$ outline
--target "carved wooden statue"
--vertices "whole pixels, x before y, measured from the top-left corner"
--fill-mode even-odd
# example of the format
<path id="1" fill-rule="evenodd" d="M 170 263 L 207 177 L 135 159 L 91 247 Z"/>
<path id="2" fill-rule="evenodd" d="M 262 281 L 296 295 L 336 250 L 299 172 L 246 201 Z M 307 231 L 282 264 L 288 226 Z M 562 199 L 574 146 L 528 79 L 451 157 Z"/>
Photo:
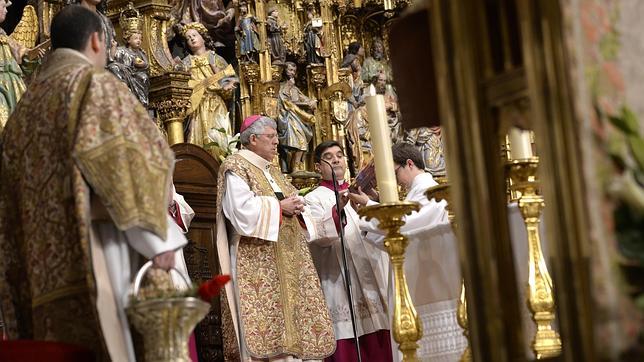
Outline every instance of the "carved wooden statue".
<path id="1" fill-rule="evenodd" d="M 287 28 L 287 26 L 280 24 L 279 15 L 279 9 L 274 6 L 269 9 L 266 21 L 267 35 L 269 42 L 272 61 L 277 64 L 283 64 L 286 60 L 286 49 L 283 38 L 283 33 Z"/>
<path id="2" fill-rule="evenodd" d="M 391 68 L 388 62 L 385 58 L 384 45 L 381 39 L 375 36 L 372 40 L 372 46 L 370 52 L 370 56 L 365 59 L 362 65 L 362 77 L 365 82 L 370 82 L 379 74 L 384 74 L 386 83 L 391 85 L 392 79 L 392 75 Z"/>
<path id="3" fill-rule="evenodd" d="M 127 10 L 123 11 L 120 18 L 120 24 L 123 35 L 123 39 L 127 45 L 117 47 L 113 62 L 107 65 L 108 70 L 126 84 L 144 106 L 148 107 L 149 77 L 149 64 L 147 55 L 141 47 L 141 38 L 142 34 L 140 26 L 140 17 L 138 12 L 130 3 Z"/>
<path id="4" fill-rule="evenodd" d="M 215 142 L 220 145 L 227 143 L 227 136 L 232 135 L 233 130 L 229 119 L 226 101 L 232 98 L 235 87 L 238 83 L 238 79 L 234 70 L 223 58 L 207 47 L 212 47 L 212 41 L 206 28 L 200 23 L 192 23 L 183 27 L 182 33 L 185 38 L 191 55 L 183 59 L 183 64 L 192 76 L 189 85 L 193 90 L 191 98 L 191 107 L 188 112 L 189 120 L 189 127 L 187 141 L 203 147 L 211 142 Z M 211 153 L 218 160 L 218 148 L 210 148 Z M 217 132 L 222 128 L 225 132 Z"/>
<path id="5" fill-rule="evenodd" d="M 309 19 L 304 29 L 304 46 L 307 57 L 307 62 L 312 65 L 324 64 L 324 56 L 325 54 L 323 38 L 323 22 L 321 18 L 316 17 L 314 11 L 309 10 L 307 14 Z"/>
<path id="6" fill-rule="evenodd" d="M 32 72 L 39 63 L 49 43 L 47 42 L 31 49 L 15 39 L 29 37 L 34 31 L 34 26 L 37 35 L 38 22 L 33 6 L 26 6 L 24 12 L 23 17 L 11 36 L 7 35 L 4 30 L 0 29 L 0 135 L 9 117 L 26 88 L 23 78 L 24 75 Z M 4 22 L 7 14 L 7 9 L 12 3 L 7 0 L 0 0 L 0 23 Z M 25 40 L 33 46 L 36 40 L 34 36 L 33 39 L 20 39 Z"/>
<path id="7" fill-rule="evenodd" d="M 297 72 L 297 67 L 295 63 L 290 62 L 286 62 L 285 75 L 285 79 L 280 86 L 278 101 L 279 107 L 279 116 L 277 121 L 280 146 L 290 153 L 289 167 L 291 172 L 299 171 L 303 171 L 303 165 L 302 161 L 305 152 L 308 151 L 309 143 L 313 135 L 312 126 L 315 122 L 314 115 L 306 111 L 314 111 L 317 107 L 317 101 L 306 96 L 302 92 L 295 84 L 295 79 Z"/>
<path id="8" fill-rule="evenodd" d="M 257 27 L 257 20 L 253 15 L 249 13 L 247 5 L 245 6 L 240 6 L 240 15 L 235 29 L 237 36 L 237 43 L 239 47 L 239 52 L 242 58 L 243 59 L 248 62 L 257 62 L 257 55 L 261 49 Z"/>

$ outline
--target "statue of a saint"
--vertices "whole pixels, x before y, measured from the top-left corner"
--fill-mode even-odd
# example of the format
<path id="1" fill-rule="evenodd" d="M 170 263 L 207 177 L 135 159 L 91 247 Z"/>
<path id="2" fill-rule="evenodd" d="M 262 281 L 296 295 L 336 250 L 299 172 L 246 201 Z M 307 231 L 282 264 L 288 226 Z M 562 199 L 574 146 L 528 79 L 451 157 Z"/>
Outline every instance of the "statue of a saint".
<path id="1" fill-rule="evenodd" d="M 392 80 L 392 75 L 391 68 L 384 56 L 384 45 L 381 39 L 375 36 L 372 41 L 372 46 L 370 56 L 363 61 L 362 68 L 362 77 L 365 82 L 370 82 L 376 76 L 381 73 L 385 75 L 385 80 L 387 84 L 391 84 Z"/>
<path id="2" fill-rule="evenodd" d="M 259 40 L 259 36 L 257 28 L 257 20 L 248 10 L 248 5 L 240 6 L 240 15 L 235 30 L 237 34 L 240 56 L 247 61 L 257 62 L 256 57 L 258 53 L 261 49 Z"/>
<path id="3" fill-rule="evenodd" d="M 268 15 L 266 22 L 267 35 L 269 42 L 272 61 L 278 64 L 283 64 L 286 60 L 286 50 L 283 38 L 283 32 L 287 27 L 284 25 L 280 24 L 279 17 L 279 9 L 275 6 L 270 8 L 269 7 Z"/>
<path id="4" fill-rule="evenodd" d="M 189 85 L 192 89 L 191 107 L 188 112 L 189 124 L 187 142 L 202 146 L 213 141 L 223 146 L 227 146 L 227 135 L 231 136 L 233 132 L 227 109 L 226 101 L 232 98 L 238 79 L 234 70 L 224 59 L 212 50 L 213 44 L 206 28 L 200 23 L 189 23 L 182 28 L 182 33 L 185 39 L 191 55 L 183 59 L 183 64 L 191 75 Z M 212 155 L 218 160 L 218 148 L 211 148 Z M 224 128 L 225 134 L 217 131 Z"/>
<path id="5" fill-rule="evenodd" d="M 297 72 L 297 67 L 295 63 L 291 62 L 286 62 L 285 75 L 285 80 L 281 83 L 278 97 L 279 115 L 277 122 L 280 146 L 290 154 L 289 167 L 291 172 L 300 171 L 304 170 L 303 158 L 304 154 L 308 149 L 309 143 L 313 135 L 311 125 L 315 123 L 314 115 L 307 112 L 312 112 L 316 110 L 317 106 L 317 101 L 304 95 L 295 84 L 295 80 Z"/>
<path id="6" fill-rule="evenodd" d="M 407 135 L 405 141 L 415 145 L 420 151 L 423 157 L 426 170 L 430 172 L 434 177 L 446 176 L 446 171 L 444 155 L 444 151 L 440 127 L 421 127 L 410 130 Z"/>
<path id="7" fill-rule="evenodd" d="M 27 49 L 8 36 L 3 29 L 0 29 L 0 134 L 19 100 L 26 89 L 23 79 L 23 71 L 28 72 L 33 71 L 38 62 L 44 56 L 45 48 L 42 44 L 32 49 Z M 3 23 L 7 14 L 7 9 L 12 3 L 7 0 L 0 0 L 0 23 Z"/>
<path id="8" fill-rule="evenodd" d="M 144 106 L 148 107 L 149 77 L 149 64 L 147 55 L 141 47 L 141 39 L 142 33 L 140 27 L 140 19 L 138 11 L 132 7 L 131 2 L 128 9 L 131 13 L 122 12 L 120 20 L 120 24 L 123 34 L 123 39 L 127 45 L 117 47 L 113 62 L 107 65 L 107 69 L 123 82 L 127 84 L 130 89 Z"/>
<path id="9" fill-rule="evenodd" d="M 397 96 L 391 84 L 387 83 L 385 73 L 379 73 L 373 77 L 371 84 L 374 85 L 377 94 L 384 95 L 385 103 L 385 107 L 387 114 L 388 122 L 392 144 L 397 143 L 402 140 L 401 113 L 400 114 Z"/>
<path id="10" fill-rule="evenodd" d="M 321 18 L 316 17 L 312 11 L 308 11 L 308 16 L 309 20 L 305 26 L 304 33 L 304 45 L 307 57 L 307 62 L 312 65 L 324 64 L 324 52 L 323 31 L 323 23 Z"/>
<path id="11" fill-rule="evenodd" d="M 348 142 L 350 146 L 350 155 L 353 165 L 355 171 L 361 169 L 368 160 L 371 153 L 371 148 L 370 135 L 367 118 L 367 113 L 364 98 L 364 83 L 361 76 L 361 72 L 362 68 L 360 63 L 359 48 L 355 48 L 355 53 L 348 52 L 343 61 L 341 68 L 350 67 L 351 71 L 350 85 L 352 89 L 352 95 L 348 98 L 349 106 L 349 116 L 345 126 Z M 359 46 L 361 44 L 355 43 Z"/>
<path id="12" fill-rule="evenodd" d="M 351 67 L 351 64 L 356 60 L 362 68 L 362 61 L 364 58 L 364 48 L 360 42 L 353 42 L 348 45 L 347 50 L 341 64 L 340 68 L 346 68 Z"/>

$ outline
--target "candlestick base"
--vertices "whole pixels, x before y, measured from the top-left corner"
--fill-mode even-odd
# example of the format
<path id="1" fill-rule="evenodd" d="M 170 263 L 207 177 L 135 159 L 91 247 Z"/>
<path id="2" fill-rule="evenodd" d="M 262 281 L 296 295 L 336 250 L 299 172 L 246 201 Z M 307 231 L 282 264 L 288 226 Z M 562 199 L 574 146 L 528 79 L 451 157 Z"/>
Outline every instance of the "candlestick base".
<path id="1" fill-rule="evenodd" d="M 400 228 L 405 222 L 402 217 L 420 209 L 420 205 L 415 202 L 402 201 L 402 202 L 386 203 L 362 208 L 357 212 L 368 220 L 374 218 L 379 220 L 379 228 L 386 232 L 384 244 L 389 255 L 394 272 L 395 286 L 395 299 L 393 325 L 394 340 L 399 344 L 399 349 L 403 354 L 403 362 L 413 362 L 417 361 L 416 351 L 418 347 L 417 341 L 422 338 L 422 325 L 410 296 L 403 268 L 405 251 L 408 244 L 407 238 L 400 233 Z"/>
<path id="2" fill-rule="evenodd" d="M 555 305 L 553 291 L 553 284 L 542 253 L 539 229 L 540 217 L 545 204 L 542 196 L 538 194 L 538 156 L 522 160 L 511 160 L 505 165 L 512 183 L 512 188 L 518 190 L 521 195 L 518 200 L 518 205 L 525 222 L 528 239 L 528 267 L 529 271 L 528 282 L 528 305 L 537 328 L 532 344 L 532 348 L 537 359 L 558 356 L 561 352 L 562 345 L 559 335 L 551 326 L 555 318 Z"/>

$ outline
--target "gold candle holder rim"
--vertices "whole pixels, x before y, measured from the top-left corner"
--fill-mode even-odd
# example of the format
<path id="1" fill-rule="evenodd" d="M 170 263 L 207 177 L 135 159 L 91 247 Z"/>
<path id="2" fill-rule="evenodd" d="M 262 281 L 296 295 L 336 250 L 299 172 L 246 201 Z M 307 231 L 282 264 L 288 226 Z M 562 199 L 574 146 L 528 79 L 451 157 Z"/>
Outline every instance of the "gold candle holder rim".
<path id="1" fill-rule="evenodd" d="M 376 205 L 367 206 L 362 208 L 358 210 L 358 214 L 368 219 L 375 218 L 379 219 L 382 216 L 390 214 L 396 210 L 401 210 L 396 214 L 401 215 L 405 215 L 409 214 L 414 211 L 420 211 L 420 203 L 413 201 L 399 201 L 395 202 L 380 203 Z"/>
<path id="2" fill-rule="evenodd" d="M 509 166 L 519 165 L 534 164 L 538 164 L 539 162 L 539 157 L 537 156 L 533 156 L 528 158 L 514 159 L 510 159 L 506 161 L 506 166 L 511 167 Z"/>

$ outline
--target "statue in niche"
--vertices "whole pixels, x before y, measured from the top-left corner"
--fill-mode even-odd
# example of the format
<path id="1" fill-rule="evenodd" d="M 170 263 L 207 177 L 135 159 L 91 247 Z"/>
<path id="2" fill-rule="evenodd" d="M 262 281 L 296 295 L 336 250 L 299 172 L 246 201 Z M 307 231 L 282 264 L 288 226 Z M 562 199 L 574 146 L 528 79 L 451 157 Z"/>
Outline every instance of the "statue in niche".
<path id="1" fill-rule="evenodd" d="M 248 5 L 242 5 L 240 8 L 240 15 L 235 30 L 237 34 L 240 55 L 246 62 L 257 62 L 257 57 L 258 53 L 261 49 L 257 27 L 257 20 L 253 15 L 249 13 Z"/>
<path id="2" fill-rule="evenodd" d="M 121 13 L 120 24 L 123 34 L 123 39 L 127 45 L 117 47 L 113 62 L 107 65 L 107 69 L 123 82 L 127 84 L 130 89 L 144 106 L 148 107 L 149 77 L 149 64 L 147 55 L 141 47 L 141 42 L 142 32 L 140 26 L 140 19 L 138 11 L 129 2 L 128 9 Z"/>
<path id="3" fill-rule="evenodd" d="M 279 15 L 279 9 L 275 6 L 268 9 L 266 24 L 267 35 L 269 42 L 272 61 L 277 64 L 283 64 L 286 60 L 286 50 L 283 38 L 283 33 L 287 28 L 287 26 L 280 24 Z"/>
<path id="4" fill-rule="evenodd" d="M 370 82 L 376 76 L 379 74 L 384 74 L 386 83 L 391 85 L 392 79 L 392 75 L 391 68 L 384 56 L 384 45 L 382 40 L 375 36 L 372 40 L 372 45 L 370 53 L 370 56 L 365 59 L 362 65 L 362 77 L 365 82 Z"/>
<path id="5" fill-rule="evenodd" d="M 181 26 L 195 22 L 203 24 L 207 30 L 216 47 L 231 46 L 235 43 L 234 25 L 235 9 L 232 1 L 225 7 L 223 0 L 175 0 L 171 15 L 172 19 L 171 24 Z M 179 34 L 177 26 L 173 27 L 175 33 Z"/>
<path id="6" fill-rule="evenodd" d="M 407 135 L 405 141 L 414 145 L 418 148 L 422 155 L 425 162 L 426 171 L 430 172 L 435 177 L 439 177 L 446 176 L 446 171 L 444 155 L 444 151 L 440 127 L 421 127 L 410 130 Z"/>
<path id="7" fill-rule="evenodd" d="M 350 156 L 353 162 L 353 166 L 355 170 L 359 170 L 368 161 L 371 151 L 370 134 L 367 119 L 367 113 L 364 98 L 364 84 L 361 74 L 362 69 L 360 61 L 360 52 L 361 46 L 358 42 L 350 44 L 347 54 L 342 61 L 341 68 L 349 67 L 351 71 L 350 85 L 352 89 L 352 96 L 348 99 L 350 114 L 345 126 L 350 147 Z"/>
<path id="8" fill-rule="evenodd" d="M 186 41 L 190 54 L 183 59 L 183 64 L 191 76 L 188 84 L 192 89 L 191 106 L 188 112 L 189 122 L 186 138 L 188 142 L 201 146 L 214 142 L 223 147 L 227 146 L 228 141 L 227 136 L 231 136 L 233 132 L 228 113 L 226 101 L 232 99 L 235 88 L 239 82 L 233 67 L 213 51 L 214 44 L 203 24 L 199 23 L 192 23 L 184 25 L 181 32 Z M 219 159 L 220 147 L 214 147 L 209 150 L 217 160 Z M 224 129 L 224 133 L 217 130 Z"/>
<path id="9" fill-rule="evenodd" d="M 383 95 L 385 100 L 385 105 L 392 144 L 394 144 L 402 140 L 401 114 L 400 114 L 397 96 L 391 85 L 387 83 L 386 74 L 381 72 L 372 78 L 371 84 L 374 85 L 377 94 Z"/>
<path id="10" fill-rule="evenodd" d="M 307 112 L 312 112 L 316 110 L 317 106 L 317 100 L 305 96 L 295 84 L 297 69 L 296 63 L 291 62 L 286 62 L 284 71 L 285 79 L 280 85 L 278 100 L 279 115 L 277 122 L 280 147 L 290 154 L 289 161 L 289 168 L 291 172 L 304 171 L 303 157 L 308 148 L 310 140 L 312 139 L 313 133 L 311 125 L 315 123 L 314 115 Z"/>
<path id="11" fill-rule="evenodd" d="M 313 9 L 309 9 L 307 13 L 308 19 L 309 19 L 304 29 L 304 46 L 306 53 L 307 62 L 312 65 L 318 65 L 324 63 L 325 54 L 323 38 L 323 23 L 321 18 L 315 16 Z"/>

